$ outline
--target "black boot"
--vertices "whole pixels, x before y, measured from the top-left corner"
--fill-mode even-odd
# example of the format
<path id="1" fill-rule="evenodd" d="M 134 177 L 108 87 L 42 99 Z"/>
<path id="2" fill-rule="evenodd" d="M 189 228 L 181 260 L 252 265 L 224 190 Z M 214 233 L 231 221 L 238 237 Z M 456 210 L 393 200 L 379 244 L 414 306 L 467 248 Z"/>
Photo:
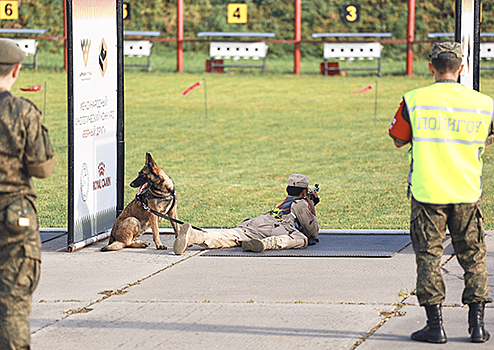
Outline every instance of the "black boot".
<path id="1" fill-rule="evenodd" d="M 485 304 L 481 303 L 470 303 L 469 306 L 469 314 L 468 318 L 469 324 L 469 333 L 471 337 L 471 341 L 475 343 L 483 343 L 490 339 L 490 335 L 484 327 L 484 316 Z"/>
<path id="2" fill-rule="evenodd" d="M 428 318 L 426 327 L 416 332 L 412 333 L 411 338 L 413 340 L 434 343 L 446 343 L 447 341 L 446 335 L 443 327 L 442 308 L 441 303 L 436 305 L 427 305 L 425 306 L 427 317 Z"/>

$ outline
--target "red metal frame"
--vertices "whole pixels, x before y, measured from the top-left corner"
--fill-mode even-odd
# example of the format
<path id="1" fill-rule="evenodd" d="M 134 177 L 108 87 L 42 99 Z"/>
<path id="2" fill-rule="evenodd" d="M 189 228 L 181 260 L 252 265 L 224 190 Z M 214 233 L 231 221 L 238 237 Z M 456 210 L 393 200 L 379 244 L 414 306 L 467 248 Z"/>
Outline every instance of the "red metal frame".
<path id="1" fill-rule="evenodd" d="M 295 10 L 294 37 L 295 41 L 294 50 L 294 74 L 298 75 L 300 74 L 301 58 L 300 46 L 301 36 L 301 0 L 295 0 Z"/>
<path id="2" fill-rule="evenodd" d="M 301 33 L 302 23 L 301 19 L 302 9 L 302 0 L 294 0 L 294 40 L 289 40 L 279 39 L 263 40 L 268 43 L 281 43 L 294 44 L 294 74 L 300 74 L 301 58 L 300 45 L 307 43 L 322 43 L 318 40 L 301 40 Z M 183 42 L 210 42 L 210 40 L 202 39 L 184 39 L 184 0 L 177 0 L 177 34 L 176 38 L 150 38 L 147 40 L 158 42 L 177 42 L 177 72 L 183 72 L 184 65 L 183 50 Z M 381 43 L 407 44 L 406 75 L 413 76 L 413 43 L 432 42 L 428 40 L 414 41 L 414 35 L 415 13 L 415 0 L 408 0 L 408 27 L 406 40 L 380 40 Z M 64 38 L 54 36 L 46 37 L 36 37 L 37 39 L 56 40 L 64 40 L 64 68 L 67 69 L 66 26 L 67 21 L 66 16 L 66 3 L 64 0 Z"/>
<path id="3" fill-rule="evenodd" d="M 406 74 L 409 76 L 413 76 L 413 53 L 414 35 L 415 13 L 415 0 L 408 0 L 408 18 L 407 41 L 407 47 L 406 70 Z"/>
<path id="4" fill-rule="evenodd" d="M 183 72 L 183 66 L 184 68 L 183 59 L 183 53 L 184 31 L 184 7 L 183 0 L 177 0 L 177 40 L 176 38 L 177 44 L 177 72 Z"/>

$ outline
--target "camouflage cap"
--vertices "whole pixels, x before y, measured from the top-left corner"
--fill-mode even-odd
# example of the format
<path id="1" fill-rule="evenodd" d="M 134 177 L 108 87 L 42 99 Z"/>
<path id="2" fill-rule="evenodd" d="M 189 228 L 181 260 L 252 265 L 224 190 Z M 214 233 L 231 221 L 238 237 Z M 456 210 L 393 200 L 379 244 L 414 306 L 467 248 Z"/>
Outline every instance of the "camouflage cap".
<path id="1" fill-rule="evenodd" d="M 291 174 L 288 180 L 288 186 L 304 188 L 308 188 L 309 182 L 309 181 L 308 177 L 302 174 Z"/>
<path id="2" fill-rule="evenodd" d="M 434 43 L 432 47 L 431 52 L 430 58 L 435 59 L 441 57 L 462 58 L 463 54 L 461 48 L 461 44 L 457 42 L 444 42 L 440 43 Z"/>
<path id="3" fill-rule="evenodd" d="M 17 64 L 21 62 L 26 58 L 26 54 L 22 50 L 16 42 L 10 39 L 0 39 L 0 64 Z"/>

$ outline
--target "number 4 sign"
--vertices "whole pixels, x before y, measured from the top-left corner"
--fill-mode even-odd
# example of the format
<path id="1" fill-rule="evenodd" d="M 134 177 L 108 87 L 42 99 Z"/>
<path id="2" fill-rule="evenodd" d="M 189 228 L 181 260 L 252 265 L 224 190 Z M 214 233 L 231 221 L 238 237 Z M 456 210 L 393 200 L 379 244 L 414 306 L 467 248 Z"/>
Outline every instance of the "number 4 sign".
<path id="1" fill-rule="evenodd" d="M 0 1 L 0 20 L 7 20 L 18 19 L 18 1 Z"/>
<path id="2" fill-rule="evenodd" d="M 242 4 L 230 3 L 232 4 L 228 4 L 228 23 L 247 23 L 247 4 Z"/>

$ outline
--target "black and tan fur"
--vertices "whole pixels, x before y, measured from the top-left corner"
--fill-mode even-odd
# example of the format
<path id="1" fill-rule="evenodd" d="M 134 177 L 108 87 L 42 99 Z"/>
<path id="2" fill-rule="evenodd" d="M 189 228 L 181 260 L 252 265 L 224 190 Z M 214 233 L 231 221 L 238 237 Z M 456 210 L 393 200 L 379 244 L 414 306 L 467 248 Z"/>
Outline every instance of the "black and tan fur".
<path id="1" fill-rule="evenodd" d="M 146 152 L 146 163 L 140 171 L 138 177 L 129 185 L 134 188 L 139 188 L 139 192 L 135 199 L 126 206 L 115 222 L 113 226 L 108 246 L 101 249 L 103 251 L 110 251 L 119 250 L 125 248 L 145 248 L 149 244 L 136 239 L 151 226 L 154 241 L 157 249 L 165 249 L 167 248 L 161 241 L 158 226 L 160 218 L 144 209 L 142 201 L 150 208 L 174 219 L 178 219 L 177 210 L 177 204 L 174 183 L 161 167 L 157 165 L 150 154 Z M 171 222 L 176 236 L 178 235 L 179 227 L 177 223 Z"/>

